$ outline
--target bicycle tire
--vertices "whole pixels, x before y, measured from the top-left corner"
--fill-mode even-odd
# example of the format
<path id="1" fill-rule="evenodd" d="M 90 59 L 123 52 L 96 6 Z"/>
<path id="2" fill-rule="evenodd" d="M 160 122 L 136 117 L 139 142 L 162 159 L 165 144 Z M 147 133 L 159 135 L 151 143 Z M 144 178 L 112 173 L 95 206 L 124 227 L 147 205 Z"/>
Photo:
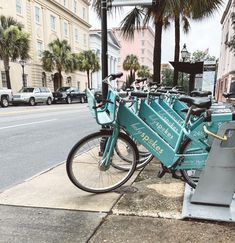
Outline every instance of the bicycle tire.
<path id="1" fill-rule="evenodd" d="M 126 134 L 120 133 L 117 140 L 122 142 L 130 147 L 132 152 L 132 163 L 129 163 L 126 165 L 128 169 L 127 172 L 121 171 L 117 169 L 113 166 L 113 162 L 120 163 L 125 163 L 114 151 L 112 157 L 109 169 L 105 170 L 101 170 L 99 166 L 99 162 L 102 158 L 101 151 L 101 139 L 108 138 L 112 137 L 112 131 L 101 131 L 99 132 L 93 133 L 85 137 L 75 144 L 71 150 L 68 156 L 66 163 L 66 169 L 68 177 L 75 186 L 84 191 L 92 193 L 103 193 L 111 191 L 116 189 L 126 183 L 135 171 L 136 165 L 139 158 L 138 151 L 134 143 Z M 104 187 L 104 183 L 111 184 Z M 102 144 L 102 147 L 107 145 Z"/>
<path id="2" fill-rule="evenodd" d="M 201 170 L 180 170 L 180 172 L 182 176 L 184 181 L 190 186 L 195 189 L 199 180 L 200 176 Z M 192 142 L 191 139 L 187 138 L 182 144 L 179 150 L 179 153 L 182 154 L 186 153 L 188 147 L 191 143 Z"/>

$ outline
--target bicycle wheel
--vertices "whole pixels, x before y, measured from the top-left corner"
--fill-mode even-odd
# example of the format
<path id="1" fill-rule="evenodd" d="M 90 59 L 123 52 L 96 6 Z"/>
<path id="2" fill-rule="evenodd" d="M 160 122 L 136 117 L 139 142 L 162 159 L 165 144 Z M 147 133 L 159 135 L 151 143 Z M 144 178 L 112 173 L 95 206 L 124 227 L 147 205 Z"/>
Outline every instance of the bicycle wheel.
<path id="1" fill-rule="evenodd" d="M 199 180 L 200 176 L 202 170 L 198 169 L 199 170 L 180 170 L 182 176 L 185 182 L 191 186 L 192 188 L 196 188 L 197 184 Z M 187 154 L 192 153 L 194 152 L 190 152 L 190 146 L 192 143 L 192 142 L 188 137 L 183 143 L 180 148 L 179 153 L 182 154 Z M 201 150 L 197 150 L 197 153 L 200 153 Z"/>
<path id="2" fill-rule="evenodd" d="M 149 152 L 140 152 L 138 148 L 138 146 L 136 143 L 139 156 L 139 159 L 137 163 L 136 169 L 140 169 L 144 167 L 152 160 L 154 156 Z M 117 143 L 115 149 L 116 152 L 119 157 L 123 160 L 127 162 L 131 162 L 131 160 L 129 160 L 128 151 L 129 150 L 128 147 L 119 149 L 121 148 L 120 147 L 119 143 Z M 126 168 L 121 165 L 114 164 L 112 165 L 118 169 L 122 170 L 126 170 Z"/>
<path id="3" fill-rule="evenodd" d="M 128 155 L 131 162 L 127 162 L 121 159 L 114 150 L 112 157 L 110 160 L 110 166 L 105 169 L 101 168 L 100 163 L 103 157 L 102 155 L 104 150 L 107 143 L 105 141 L 112 137 L 112 131 L 101 131 L 89 135 L 85 137 L 81 140 L 73 147 L 68 156 L 66 164 L 66 168 L 68 176 L 74 185 L 83 190 L 88 192 L 95 193 L 102 193 L 111 191 L 119 187 L 125 183 L 131 177 L 135 170 L 137 162 L 139 158 L 138 153 L 136 146 L 133 142 L 126 134 L 120 133 L 117 141 L 123 148 L 128 147 Z M 113 164 L 126 168 L 126 171 L 122 171 L 114 167 Z"/>

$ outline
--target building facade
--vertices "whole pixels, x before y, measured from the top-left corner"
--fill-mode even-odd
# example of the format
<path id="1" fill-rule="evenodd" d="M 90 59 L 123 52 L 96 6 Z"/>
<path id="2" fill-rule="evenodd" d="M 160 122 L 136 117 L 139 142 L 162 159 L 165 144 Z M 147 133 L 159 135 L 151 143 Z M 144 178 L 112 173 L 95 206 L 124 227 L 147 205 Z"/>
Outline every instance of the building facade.
<path id="1" fill-rule="evenodd" d="M 142 30 L 135 30 L 134 34 L 134 38 L 132 40 L 128 40 L 123 37 L 120 28 L 114 28 L 113 31 L 121 46 L 120 55 L 119 59 L 118 60 L 118 71 L 124 73 L 123 79 L 126 81 L 126 78 L 129 73 L 123 70 L 123 63 L 127 55 L 133 54 L 137 56 L 139 61 L 140 65 L 143 65 L 148 66 L 152 73 L 153 67 L 153 62 L 154 40 L 154 33 L 150 26 L 145 28 L 140 29 Z"/>
<path id="2" fill-rule="evenodd" d="M 0 1 L 0 15 L 10 16 L 15 18 L 24 25 L 24 30 L 30 33 L 31 42 L 30 43 L 30 60 L 27 61 L 24 68 L 25 76 L 27 80 L 27 86 L 46 86 L 53 90 L 58 87 L 58 77 L 56 74 L 56 70 L 50 73 L 43 70 L 41 64 L 41 57 L 43 50 L 47 49 L 48 44 L 57 38 L 61 40 L 66 39 L 71 46 L 74 53 L 78 53 L 89 48 L 89 0 L 9 0 L 7 1 Z M 63 79 L 62 86 L 74 86 L 78 87 L 82 90 L 87 87 L 87 83 L 86 74 L 81 72 L 77 72 L 75 73 L 63 73 Z M 13 91 L 19 90 L 22 86 L 22 68 L 18 61 L 10 63 L 10 70 L 11 82 Z M 0 61 L 0 69 L 1 73 L 0 78 L 0 87 L 5 86 L 5 74 L 2 61 Z"/>
<path id="3" fill-rule="evenodd" d="M 120 55 L 120 49 L 121 47 L 112 30 L 108 30 L 107 37 L 109 38 L 107 39 L 108 45 L 108 74 L 117 73 L 118 67 L 118 59 Z M 101 30 L 90 30 L 90 49 L 94 51 L 99 57 L 100 63 L 101 65 L 101 42 L 102 44 L 101 35 Z M 102 76 L 101 69 L 100 71 L 93 73 L 92 74 L 92 88 L 97 89 L 101 89 L 102 87 Z M 115 83 L 114 84 L 116 87 Z"/>
<path id="4" fill-rule="evenodd" d="M 230 87 L 232 87 L 235 85 L 231 85 L 235 80 L 235 60 L 234 51 L 230 50 L 230 49 L 227 44 L 232 38 L 235 34 L 234 27 L 235 27 L 233 23 L 234 22 L 235 14 L 235 1 L 233 0 L 229 0 L 226 7 L 221 20 L 222 30 L 219 61 L 218 68 L 217 80 L 216 85 L 216 99 L 217 99 L 221 101 L 225 101 L 225 98 L 221 95 L 225 92 L 231 92 Z"/>

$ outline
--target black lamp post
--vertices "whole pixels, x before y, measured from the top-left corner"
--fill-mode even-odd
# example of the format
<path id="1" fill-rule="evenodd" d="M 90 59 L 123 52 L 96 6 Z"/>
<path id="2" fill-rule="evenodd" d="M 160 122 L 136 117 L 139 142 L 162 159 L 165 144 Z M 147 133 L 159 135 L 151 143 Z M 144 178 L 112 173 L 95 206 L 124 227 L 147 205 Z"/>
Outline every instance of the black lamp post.
<path id="1" fill-rule="evenodd" d="M 185 62 L 186 58 L 187 58 L 189 53 L 188 52 L 187 47 L 186 49 L 186 44 L 184 44 L 182 50 L 181 49 L 181 54 L 182 62 Z M 182 78 L 181 85 L 183 88 L 183 79 L 184 75 L 182 71 Z"/>
<path id="2" fill-rule="evenodd" d="M 22 67 L 22 77 L 23 87 L 26 87 L 27 86 L 25 78 L 24 68 L 26 64 L 26 61 L 24 60 L 20 60 L 19 62 Z"/>

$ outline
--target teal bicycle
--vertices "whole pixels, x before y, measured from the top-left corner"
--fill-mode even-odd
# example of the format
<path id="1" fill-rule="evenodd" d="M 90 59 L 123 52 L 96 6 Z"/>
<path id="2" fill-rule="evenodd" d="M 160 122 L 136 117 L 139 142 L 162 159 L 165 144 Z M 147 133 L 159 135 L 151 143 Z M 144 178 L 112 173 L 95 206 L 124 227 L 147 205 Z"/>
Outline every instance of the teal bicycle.
<path id="1" fill-rule="evenodd" d="M 227 140 L 227 133 L 222 137 L 208 130 L 205 124 L 216 122 L 217 124 L 230 121 L 234 119 L 234 115 L 230 112 L 214 114 L 207 112 L 202 113 L 196 121 L 191 125 L 191 121 L 196 109 L 202 109 L 207 111 L 211 105 L 211 100 L 207 98 L 203 99 L 198 99 L 191 97 L 184 96 L 177 99 L 181 102 L 187 103 L 189 107 L 184 121 L 180 125 L 175 137 L 176 141 L 172 142 L 168 132 L 162 130 L 162 134 L 151 126 L 149 125 L 153 123 L 151 115 L 156 113 L 149 103 L 149 101 L 143 93 L 136 92 L 131 94 L 141 100 L 137 114 L 129 103 L 134 101 L 123 97 L 109 85 L 109 89 L 107 99 L 100 104 L 96 104 L 95 97 L 91 91 L 87 90 L 88 101 L 89 107 L 98 124 L 108 128 L 89 135 L 78 142 L 72 149 L 68 156 L 66 166 L 68 176 L 74 185 L 83 190 L 93 193 L 101 193 L 114 190 L 128 181 L 133 174 L 139 161 L 139 155 L 136 143 L 140 144 L 143 146 L 160 161 L 163 167 L 163 173 L 169 172 L 176 176 L 177 171 L 187 175 L 188 171 L 199 170 L 203 170 L 208 155 L 210 146 L 207 142 L 207 136 L 212 136 L 222 142 Z M 193 136 L 193 131 L 198 128 L 203 131 L 203 136 L 199 140 L 197 136 Z M 111 75 L 103 81 L 110 83 L 109 80 L 117 78 L 118 75 Z M 121 157 L 117 152 L 117 146 L 123 155 Z M 163 120 L 162 124 L 166 124 L 169 130 L 170 126 Z M 188 184 L 191 179 L 186 179 L 182 177 Z"/>

